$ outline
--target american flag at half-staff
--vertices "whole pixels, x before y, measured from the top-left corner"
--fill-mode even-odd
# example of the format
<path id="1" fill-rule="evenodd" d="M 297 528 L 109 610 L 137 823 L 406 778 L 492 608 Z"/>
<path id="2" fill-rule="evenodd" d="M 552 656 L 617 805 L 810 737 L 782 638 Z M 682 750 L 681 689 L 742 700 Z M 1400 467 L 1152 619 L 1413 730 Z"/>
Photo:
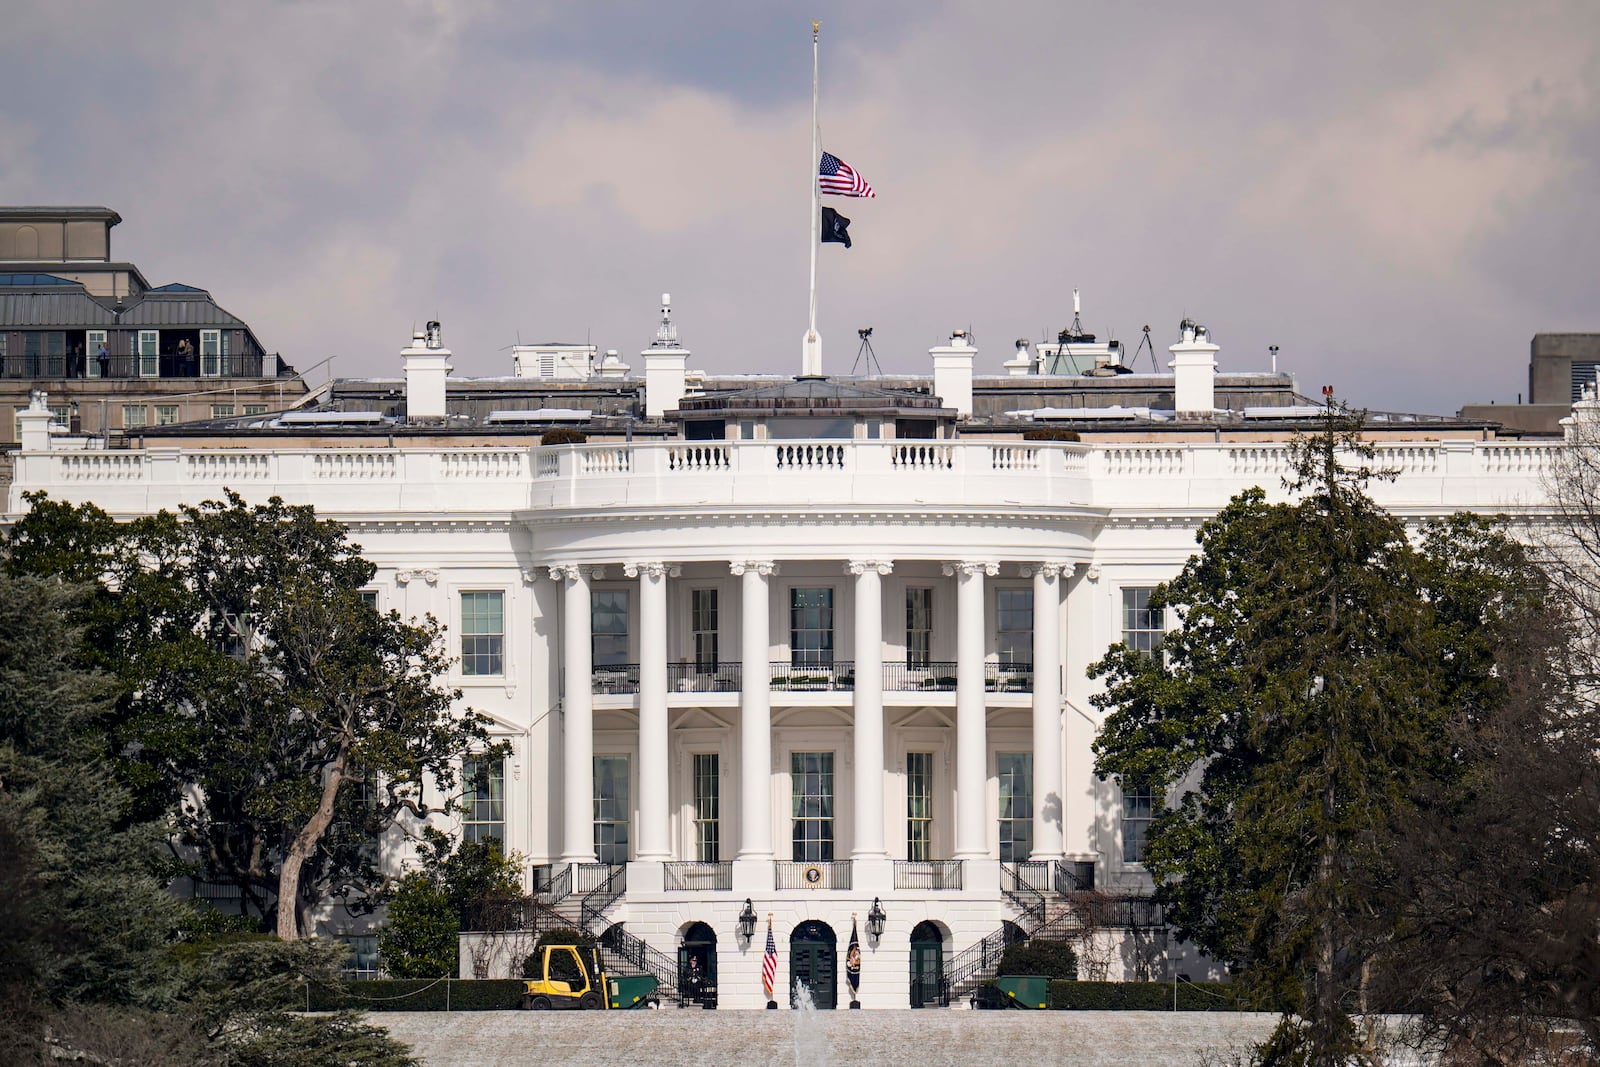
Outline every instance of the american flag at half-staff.
<path id="1" fill-rule="evenodd" d="M 875 194 L 869 182 L 846 163 L 823 150 L 820 160 L 818 176 L 820 193 L 865 198 L 875 198 Z"/>
<path id="2" fill-rule="evenodd" d="M 762 983 L 765 994 L 769 1001 L 773 999 L 773 991 L 777 962 L 776 945 L 773 932 L 772 919 L 769 913 L 766 939 L 762 965 Z"/>

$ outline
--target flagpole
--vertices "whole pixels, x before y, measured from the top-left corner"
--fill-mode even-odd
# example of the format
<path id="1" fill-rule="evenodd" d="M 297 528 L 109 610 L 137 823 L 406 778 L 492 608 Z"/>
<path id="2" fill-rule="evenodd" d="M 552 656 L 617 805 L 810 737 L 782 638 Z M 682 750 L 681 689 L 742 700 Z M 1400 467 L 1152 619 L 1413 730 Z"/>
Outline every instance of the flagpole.
<path id="1" fill-rule="evenodd" d="M 818 247 L 820 242 L 820 190 L 818 171 L 820 157 L 818 110 L 818 65 L 820 22 L 813 19 L 813 118 L 811 130 L 811 151 L 808 174 L 811 191 L 810 204 L 810 290 L 808 330 L 803 341 L 802 374 L 806 376 L 820 376 L 822 372 L 820 338 L 816 329 L 816 272 Z"/>

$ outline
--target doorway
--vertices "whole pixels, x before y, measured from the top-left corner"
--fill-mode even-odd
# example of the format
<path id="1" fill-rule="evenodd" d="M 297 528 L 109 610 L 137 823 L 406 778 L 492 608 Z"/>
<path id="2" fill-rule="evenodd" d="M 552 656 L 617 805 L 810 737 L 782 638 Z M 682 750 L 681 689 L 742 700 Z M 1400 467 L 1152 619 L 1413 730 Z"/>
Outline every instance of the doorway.
<path id="1" fill-rule="evenodd" d="M 949 1006 L 949 995 L 943 972 L 943 934 L 938 925 L 930 921 L 923 921 L 912 930 L 910 942 L 910 1007 L 914 1009 Z"/>
<path id="2" fill-rule="evenodd" d="M 680 994 L 680 1005 L 696 1004 L 706 1009 L 714 1009 L 717 1005 L 717 968 L 716 935 L 710 926 L 702 922 L 694 922 L 685 931 L 678 952 L 678 987 Z"/>
<path id="3" fill-rule="evenodd" d="M 812 920 L 801 923 L 791 935 L 789 986 L 792 995 L 797 983 L 804 984 L 809 991 L 813 1003 L 817 1009 L 834 1009 L 837 1005 L 837 939 L 832 929 L 824 923 Z"/>

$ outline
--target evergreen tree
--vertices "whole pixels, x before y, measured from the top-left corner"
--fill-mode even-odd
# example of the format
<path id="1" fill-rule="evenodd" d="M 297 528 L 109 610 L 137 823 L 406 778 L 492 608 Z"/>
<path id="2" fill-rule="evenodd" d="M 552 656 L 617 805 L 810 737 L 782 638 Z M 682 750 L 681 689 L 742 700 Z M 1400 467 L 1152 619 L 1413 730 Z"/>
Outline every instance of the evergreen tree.
<path id="1" fill-rule="evenodd" d="M 1115 646 L 1090 672 L 1108 681 L 1094 703 L 1109 713 L 1095 746 L 1098 773 L 1173 799 L 1150 826 L 1145 859 L 1168 915 L 1184 936 L 1233 969 L 1257 1003 L 1285 1012 L 1284 1023 L 1259 1053 L 1264 1063 L 1342 1064 L 1367 1053 L 1349 1015 L 1362 1009 L 1367 966 L 1392 938 L 1392 922 L 1382 914 L 1396 814 L 1412 810 L 1416 784 L 1449 771 L 1444 726 L 1461 701 L 1484 700 L 1493 684 L 1494 655 L 1462 619 L 1512 610 L 1500 573 L 1434 561 L 1411 545 L 1405 527 L 1365 495 L 1374 451 L 1361 438 L 1361 421 L 1330 402 L 1320 434 L 1295 443 L 1294 503 L 1268 504 L 1260 489 L 1243 493 L 1199 530 L 1200 553 L 1152 596 L 1151 606 L 1176 608 L 1180 622 L 1154 655 Z M 1514 555 L 1507 538 L 1464 516 L 1429 536 L 1434 548 L 1450 545 L 1450 531 L 1473 531 L 1478 551 Z M 1520 581 L 1526 560 L 1510 571 Z"/>

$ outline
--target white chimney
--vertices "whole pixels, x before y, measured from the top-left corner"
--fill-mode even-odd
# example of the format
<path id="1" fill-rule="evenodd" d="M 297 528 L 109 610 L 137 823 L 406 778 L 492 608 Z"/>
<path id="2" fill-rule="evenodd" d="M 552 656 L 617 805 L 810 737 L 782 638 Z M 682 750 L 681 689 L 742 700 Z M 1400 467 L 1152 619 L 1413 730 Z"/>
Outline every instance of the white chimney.
<path id="1" fill-rule="evenodd" d="M 47 393 L 43 390 L 31 390 L 29 396 L 29 406 L 15 414 L 18 429 L 20 450 L 24 452 L 40 452 L 49 450 L 51 437 L 50 430 L 52 416 L 47 404 Z"/>
<path id="2" fill-rule="evenodd" d="M 446 415 L 446 378 L 453 368 L 448 362 L 451 352 L 442 345 L 442 330 L 438 321 L 430 321 L 426 330 L 414 333 L 411 345 L 402 351 L 406 388 L 407 420 L 432 419 L 442 420 Z"/>
<path id="3" fill-rule="evenodd" d="M 1173 358 L 1168 365 L 1174 375 L 1174 393 L 1175 407 L 1179 417 L 1210 418 L 1215 412 L 1215 389 L 1216 353 L 1221 349 L 1210 342 L 1207 329 L 1185 318 L 1180 327 L 1182 332 L 1180 342 L 1168 348 Z"/>
<path id="4" fill-rule="evenodd" d="M 934 369 L 933 387 L 943 406 L 955 409 L 960 417 L 970 416 L 972 412 L 972 379 L 976 349 L 971 344 L 965 330 L 952 331 L 949 346 L 930 348 Z"/>
<path id="5" fill-rule="evenodd" d="M 1016 348 L 1013 358 L 1004 362 L 1003 365 L 1010 376 L 1026 376 L 1033 373 L 1036 363 L 1035 357 L 1030 353 L 1030 342 L 1025 338 L 1019 338 L 1016 342 Z"/>
<path id="6" fill-rule="evenodd" d="M 629 370 L 628 365 L 621 361 L 619 353 L 616 349 L 607 349 L 604 360 L 598 367 L 598 376 L 603 379 L 621 379 L 627 377 Z"/>
<path id="7" fill-rule="evenodd" d="M 670 317 L 670 294 L 663 292 L 661 303 L 661 322 L 655 342 L 641 353 L 645 363 L 645 383 L 646 417 L 661 418 L 667 411 L 676 409 L 686 392 L 685 373 L 689 351 L 679 346 L 676 328 Z"/>

